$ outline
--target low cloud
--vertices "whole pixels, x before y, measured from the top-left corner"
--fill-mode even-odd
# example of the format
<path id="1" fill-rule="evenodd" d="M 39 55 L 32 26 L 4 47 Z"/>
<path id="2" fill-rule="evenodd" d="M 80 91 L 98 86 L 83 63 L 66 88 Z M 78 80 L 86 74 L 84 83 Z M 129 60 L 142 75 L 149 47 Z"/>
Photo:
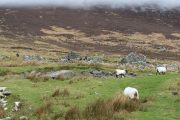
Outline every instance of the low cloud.
<path id="1" fill-rule="evenodd" d="M 27 6 L 31 7 L 36 6 L 53 7 L 53 6 L 58 7 L 78 8 L 82 8 L 86 9 L 97 6 L 104 6 L 112 8 L 115 8 L 138 7 L 146 6 L 153 7 L 155 6 L 161 9 L 175 9 L 180 7 L 180 0 L 1 0 L 0 2 L 0 6 L 3 7 L 25 7 Z"/>

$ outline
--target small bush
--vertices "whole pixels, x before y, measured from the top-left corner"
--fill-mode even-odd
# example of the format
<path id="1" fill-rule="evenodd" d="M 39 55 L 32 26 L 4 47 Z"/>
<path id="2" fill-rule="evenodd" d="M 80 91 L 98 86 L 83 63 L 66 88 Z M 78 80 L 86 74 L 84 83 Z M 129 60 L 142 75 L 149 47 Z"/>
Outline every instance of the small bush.
<path id="1" fill-rule="evenodd" d="M 10 71 L 5 69 L 0 69 L 0 76 L 4 76 L 8 74 L 9 72 L 10 74 Z"/>
<path id="2" fill-rule="evenodd" d="M 114 111 L 119 112 L 117 111 L 124 110 L 129 111 L 129 112 L 137 110 L 140 104 L 138 101 L 132 100 L 127 97 L 123 96 L 118 96 L 116 97 L 111 101 L 113 106 Z"/>
<path id="3" fill-rule="evenodd" d="M 23 63 L 19 65 L 21 66 L 39 66 L 40 64 L 36 61 L 27 61 L 25 62 L 21 62 Z"/>
<path id="4" fill-rule="evenodd" d="M 60 111 L 60 112 L 55 114 L 52 119 L 55 120 L 59 120 L 63 119 L 64 115 L 64 111 Z"/>
<path id="5" fill-rule="evenodd" d="M 178 81 L 177 86 L 180 86 L 180 82 L 179 83 Z"/>
<path id="6" fill-rule="evenodd" d="M 111 104 L 108 103 L 110 102 L 106 102 L 103 100 L 99 99 L 94 102 L 95 103 L 90 104 L 85 108 L 84 115 L 87 120 L 109 120 L 111 117 L 112 119 L 112 117 L 114 113 L 113 108 Z"/>
<path id="7" fill-rule="evenodd" d="M 52 97 L 55 97 L 60 95 L 60 91 L 61 90 L 57 89 L 53 92 Z"/>
<path id="8" fill-rule="evenodd" d="M 4 118 L 6 114 L 3 108 L 3 107 L 0 106 L 0 118 Z"/>
<path id="9" fill-rule="evenodd" d="M 51 78 L 45 74 L 44 74 L 40 72 L 32 71 L 31 73 L 27 73 L 25 76 L 25 78 L 26 78 L 32 81 L 33 82 L 37 83 L 38 82 L 45 82 L 49 80 Z"/>
<path id="10" fill-rule="evenodd" d="M 120 111 L 124 111 L 131 112 L 137 110 L 139 110 L 141 107 L 140 102 L 136 100 L 135 102 L 135 100 L 131 100 L 128 98 L 124 96 L 120 96 L 122 95 L 118 96 L 112 99 L 106 101 L 99 99 L 94 102 L 95 103 L 90 104 L 86 107 L 84 111 L 84 115 L 85 119 L 90 120 L 110 120 L 114 115 L 116 113 Z"/>
<path id="11" fill-rule="evenodd" d="M 65 120 L 80 120 L 80 112 L 78 108 L 74 107 L 70 108 L 66 113 L 65 116 Z"/>
<path id="12" fill-rule="evenodd" d="M 46 117 L 50 112 L 52 108 L 52 103 L 48 101 L 45 103 L 40 107 L 36 110 L 36 116 L 40 119 L 42 119 Z"/>
<path id="13" fill-rule="evenodd" d="M 65 88 L 64 90 L 57 89 L 53 92 L 52 97 L 60 96 L 65 97 L 70 95 L 70 91 L 69 93 L 68 89 Z"/>

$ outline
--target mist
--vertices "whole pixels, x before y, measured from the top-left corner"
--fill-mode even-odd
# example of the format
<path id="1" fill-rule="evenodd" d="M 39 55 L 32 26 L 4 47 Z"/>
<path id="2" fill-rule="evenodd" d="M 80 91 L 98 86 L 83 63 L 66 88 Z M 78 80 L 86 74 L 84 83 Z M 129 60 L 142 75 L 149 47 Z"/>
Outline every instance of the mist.
<path id="1" fill-rule="evenodd" d="M 166 10 L 172 9 L 176 9 L 180 8 L 180 0 L 0 0 L 0 7 L 31 7 L 35 6 L 50 7 L 62 7 L 75 8 L 79 8 L 88 9 L 94 7 L 102 6 L 112 8 L 123 8 L 132 7 L 130 8 L 138 7 L 142 7 L 146 6 L 154 8 L 153 7 Z"/>

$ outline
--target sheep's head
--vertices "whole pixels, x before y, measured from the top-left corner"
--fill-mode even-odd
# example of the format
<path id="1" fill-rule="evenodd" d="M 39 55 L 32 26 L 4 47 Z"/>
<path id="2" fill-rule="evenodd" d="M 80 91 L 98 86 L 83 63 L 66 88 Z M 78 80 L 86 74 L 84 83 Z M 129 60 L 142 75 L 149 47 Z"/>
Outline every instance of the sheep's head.
<path id="1" fill-rule="evenodd" d="M 134 100 L 139 100 L 139 96 L 137 92 L 135 92 L 134 95 Z"/>

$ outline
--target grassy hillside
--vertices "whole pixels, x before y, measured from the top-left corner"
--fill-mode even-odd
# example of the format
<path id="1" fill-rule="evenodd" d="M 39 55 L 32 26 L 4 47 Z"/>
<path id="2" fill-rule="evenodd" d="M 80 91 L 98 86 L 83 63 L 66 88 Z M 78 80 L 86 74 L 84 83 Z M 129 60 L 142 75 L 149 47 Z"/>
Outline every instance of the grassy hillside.
<path id="1" fill-rule="evenodd" d="M 31 120 L 37 119 L 37 110 L 39 110 L 41 105 L 42 107 L 49 102 L 51 103 L 51 110 L 45 113 L 46 117 L 45 118 L 50 120 L 55 119 L 55 115 L 57 120 L 63 120 L 67 111 L 72 107 L 76 107 L 82 112 L 91 103 L 99 99 L 107 100 L 112 98 L 121 94 L 124 88 L 128 86 L 134 87 L 139 90 L 140 98 L 142 100 L 146 100 L 146 102 L 142 104 L 144 108 L 133 112 L 118 111 L 120 112 L 115 113 L 113 119 L 117 120 L 117 119 L 148 120 L 162 120 L 166 119 L 171 120 L 175 120 L 180 118 L 179 113 L 179 103 L 180 97 L 179 95 L 175 96 L 170 93 L 174 90 L 180 90 L 180 81 L 179 83 L 180 73 L 169 73 L 165 75 L 154 75 L 150 76 L 146 75 L 139 75 L 139 77 L 131 78 L 118 79 L 110 77 L 106 78 L 100 78 L 80 76 L 67 80 L 62 81 L 58 80 L 51 80 L 44 82 L 39 82 L 35 83 L 23 78 L 19 76 L 11 75 L 6 76 L 2 76 L 0 80 L 1 86 L 5 86 L 12 91 L 12 95 L 8 97 L 8 115 L 14 116 L 16 119 L 20 116 L 24 115 L 28 116 Z M 22 109 L 18 112 L 12 112 L 11 109 L 13 105 L 13 102 L 19 100 L 22 102 Z M 58 90 L 62 93 L 58 95 L 54 92 Z M 15 70 L 19 71 L 21 69 L 17 68 Z"/>

